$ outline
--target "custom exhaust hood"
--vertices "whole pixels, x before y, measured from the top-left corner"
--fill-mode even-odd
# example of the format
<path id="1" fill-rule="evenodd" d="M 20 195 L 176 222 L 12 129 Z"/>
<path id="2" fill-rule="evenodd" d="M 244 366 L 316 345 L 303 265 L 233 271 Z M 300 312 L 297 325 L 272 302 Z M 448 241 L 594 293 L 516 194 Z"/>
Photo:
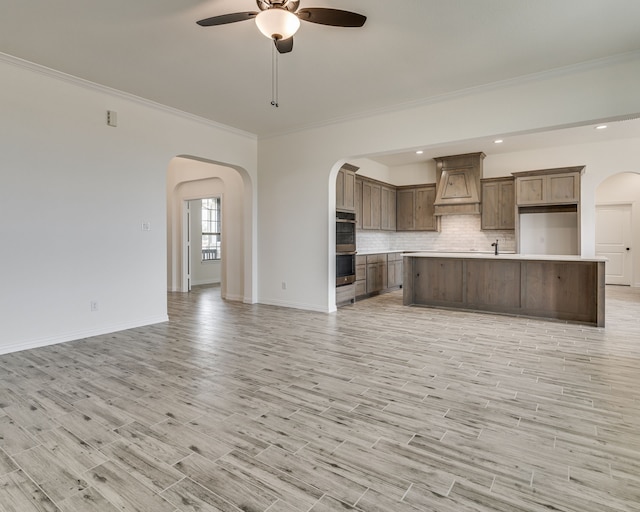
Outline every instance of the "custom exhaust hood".
<path id="1" fill-rule="evenodd" d="M 469 214 L 481 214 L 480 197 L 480 179 L 482 179 L 484 152 L 459 155 L 434 158 L 436 162 L 436 174 L 437 186 L 435 204 L 435 216 Z"/>

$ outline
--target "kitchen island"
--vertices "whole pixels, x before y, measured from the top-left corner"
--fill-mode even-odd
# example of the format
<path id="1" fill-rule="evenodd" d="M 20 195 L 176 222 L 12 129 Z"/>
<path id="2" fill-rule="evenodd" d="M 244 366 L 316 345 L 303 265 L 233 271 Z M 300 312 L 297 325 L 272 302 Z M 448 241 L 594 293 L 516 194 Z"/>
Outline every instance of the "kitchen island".
<path id="1" fill-rule="evenodd" d="M 587 259 L 576 256 L 563 256 L 504 254 L 417 252 L 404 254 L 403 303 L 407 305 L 441 307 L 464 310 L 481 311 L 531 317 L 539 317 L 574 322 L 603 327 L 605 322 L 605 259 L 597 258 Z"/>

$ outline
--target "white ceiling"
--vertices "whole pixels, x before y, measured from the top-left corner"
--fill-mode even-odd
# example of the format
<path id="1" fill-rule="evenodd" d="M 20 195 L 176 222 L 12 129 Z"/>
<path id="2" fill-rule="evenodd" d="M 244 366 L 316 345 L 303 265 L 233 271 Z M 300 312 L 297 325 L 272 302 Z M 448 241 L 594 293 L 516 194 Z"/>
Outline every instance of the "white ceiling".
<path id="1" fill-rule="evenodd" d="M 400 105 L 459 90 L 619 54 L 640 50 L 640 0 L 301 0 L 301 7 L 330 7 L 360 12 L 369 18 L 362 29 L 335 28 L 302 22 L 292 53 L 280 56 L 280 109 L 271 108 L 271 42 L 261 35 L 252 20 L 208 29 L 196 25 L 196 20 L 220 14 L 256 10 L 255 0 L 0 0 L 0 52 L 5 53 L 262 136 L 266 136 Z"/>

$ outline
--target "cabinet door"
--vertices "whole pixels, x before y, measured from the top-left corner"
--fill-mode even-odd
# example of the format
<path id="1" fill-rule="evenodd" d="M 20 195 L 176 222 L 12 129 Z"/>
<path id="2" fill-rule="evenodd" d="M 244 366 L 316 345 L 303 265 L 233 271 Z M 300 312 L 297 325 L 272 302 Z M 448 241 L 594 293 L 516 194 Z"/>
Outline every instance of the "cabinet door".
<path id="1" fill-rule="evenodd" d="M 378 282 L 379 282 L 378 274 L 377 269 L 378 263 L 367 263 L 366 280 L 366 293 L 372 293 L 380 290 Z"/>
<path id="2" fill-rule="evenodd" d="M 578 173 L 566 173 L 564 174 L 557 174 L 546 176 L 547 180 L 547 188 L 548 196 L 546 201 L 553 204 L 574 203 L 579 201 L 579 191 L 580 181 Z"/>
<path id="3" fill-rule="evenodd" d="M 371 186 L 371 229 L 378 230 L 381 228 L 381 186 L 373 184 Z"/>
<path id="4" fill-rule="evenodd" d="M 389 275 L 393 274 L 394 278 L 393 282 L 389 281 L 388 285 L 390 288 L 402 285 L 403 272 L 402 271 L 402 259 L 398 259 L 388 263 L 389 269 Z M 393 272 L 390 271 L 393 266 Z"/>
<path id="5" fill-rule="evenodd" d="M 512 179 L 504 182 L 500 182 L 499 187 L 499 202 L 498 213 L 499 229 L 508 230 L 515 230 L 515 187 L 514 180 Z"/>
<path id="6" fill-rule="evenodd" d="M 387 216 L 388 216 L 388 222 L 389 230 L 395 231 L 397 226 L 396 215 L 396 189 L 389 189 L 389 200 Z"/>
<path id="7" fill-rule="evenodd" d="M 545 176 L 529 176 L 525 177 L 517 178 L 517 205 L 530 205 L 545 203 L 545 195 L 546 181 Z"/>
<path id="8" fill-rule="evenodd" d="M 434 215 L 435 210 L 434 206 L 436 191 L 435 186 L 431 187 L 426 187 L 415 189 L 415 230 L 436 230 L 437 225 L 435 216 Z"/>
<path id="9" fill-rule="evenodd" d="M 389 261 L 387 267 L 387 286 L 390 288 L 396 286 L 396 269 L 395 262 L 391 261 Z"/>
<path id="10" fill-rule="evenodd" d="M 391 230 L 395 231 L 396 227 L 396 193 L 395 189 L 383 186 L 381 189 L 381 230 Z"/>
<path id="11" fill-rule="evenodd" d="M 372 188 L 371 183 L 364 181 L 362 183 L 362 229 L 372 229 L 372 208 L 371 210 L 372 202 L 371 198 L 372 194 Z"/>
<path id="12" fill-rule="evenodd" d="M 513 179 L 482 181 L 482 205 L 481 228 L 484 230 L 511 230 L 515 229 L 515 188 Z"/>
<path id="13" fill-rule="evenodd" d="M 388 265 L 386 261 L 386 255 L 384 255 L 384 261 L 380 261 L 376 266 L 378 291 L 386 289 L 388 286 Z"/>
<path id="14" fill-rule="evenodd" d="M 356 223 L 356 227 L 359 229 L 363 229 L 363 182 L 359 179 L 355 179 L 355 196 L 354 203 L 355 201 Z"/>
<path id="15" fill-rule="evenodd" d="M 415 220 L 414 216 L 415 202 L 415 190 L 409 190 L 406 189 L 402 190 L 398 190 L 396 196 L 397 203 L 396 204 L 396 227 L 397 231 L 410 231 L 415 229 Z"/>
<path id="16" fill-rule="evenodd" d="M 481 224 L 481 228 L 486 230 L 499 229 L 500 223 L 499 213 L 500 211 L 500 182 L 491 182 L 489 183 L 482 183 L 482 203 Z"/>
<path id="17" fill-rule="evenodd" d="M 336 209 L 343 209 L 345 202 L 345 171 L 341 169 L 338 173 L 336 181 Z"/>
<path id="18" fill-rule="evenodd" d="M 343 207 L 345 210 L 354 211 L 355 209 L 355 173 L 351 171 L 342 171 L 344 174 L 343 180 L 344 184 L 344 192 Z"/>

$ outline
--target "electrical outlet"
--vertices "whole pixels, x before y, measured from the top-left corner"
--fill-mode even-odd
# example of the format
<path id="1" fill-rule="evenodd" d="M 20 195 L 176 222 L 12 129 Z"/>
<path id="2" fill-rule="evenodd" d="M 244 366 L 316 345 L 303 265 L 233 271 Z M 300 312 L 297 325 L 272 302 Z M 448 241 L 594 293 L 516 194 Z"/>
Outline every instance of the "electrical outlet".
<path id="1" fill-rule="evenodd" d="M 151 227 L 150 222 L 146 221 L 142 222 L 142 231 L 150 231 L 151 229 Z"/>
<path id="2" fill-rule="evenodd" d="M 90 301 L 90 308 L 91 312 L 94 312 L 98 311 L 98 302 L 96 301 Z"/>

